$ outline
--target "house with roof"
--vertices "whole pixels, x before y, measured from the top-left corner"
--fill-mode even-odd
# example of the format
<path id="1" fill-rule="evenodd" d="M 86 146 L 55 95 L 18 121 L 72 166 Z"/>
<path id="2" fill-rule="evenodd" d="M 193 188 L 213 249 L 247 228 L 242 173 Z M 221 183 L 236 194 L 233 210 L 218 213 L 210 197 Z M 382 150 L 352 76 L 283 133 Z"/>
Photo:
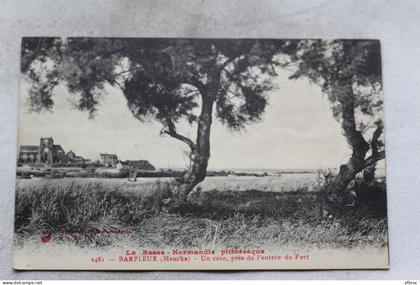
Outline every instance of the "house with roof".
<path id="1" fill-rule="evenodd" d="M 122 162 L 122 165 L 131 169 L 141 170 L 150 171 L 155 171 L 156 169 L 149 161 L 145 160 L 127 160 Z"/>
<path id="2" fill-rule="evenodd" d="M 118 157 L 116 154 L 100 153 L 100 156 L 101 164 L 105 166 L 106 167 L 116 167 L 118 163 Z"/>

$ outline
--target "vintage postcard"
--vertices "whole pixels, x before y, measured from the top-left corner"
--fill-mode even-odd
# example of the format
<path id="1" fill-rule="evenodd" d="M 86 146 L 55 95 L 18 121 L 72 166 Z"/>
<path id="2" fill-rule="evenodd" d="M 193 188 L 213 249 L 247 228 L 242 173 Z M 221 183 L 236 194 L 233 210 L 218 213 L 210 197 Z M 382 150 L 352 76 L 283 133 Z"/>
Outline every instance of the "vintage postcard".
<path id="1" fill-rule="evenodd" d="M 380 42 L 376 40 L 126 38 L 90 38 L 30 37 L 22 39 L 14 250 L 14 268 L 20 270 L 210 270 L 301 269 L 385 269 L 389 268 L 382 82 Z"/>

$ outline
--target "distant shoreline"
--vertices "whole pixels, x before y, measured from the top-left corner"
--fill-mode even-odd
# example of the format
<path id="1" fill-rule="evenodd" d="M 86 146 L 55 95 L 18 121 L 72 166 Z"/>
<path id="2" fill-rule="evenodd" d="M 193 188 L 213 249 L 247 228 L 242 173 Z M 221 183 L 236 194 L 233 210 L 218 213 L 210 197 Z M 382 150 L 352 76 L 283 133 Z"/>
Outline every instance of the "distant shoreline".
<path id="1" fill-rule="evenodd" d="M 71 177 L 84 178 L 133 178 L 133 173 L 126 169 L 106 168 L 96 168 L 66 167 L 18 167 L 16 171 L 17 178 L 28 179 L 34 177 L 57 178 Z M 240 177 L 245 176 L 261 177 L 272 176 L 280 176 L 283 174 L 303 174 L 316 173 L 316 171 L 304 170 L 284 170 L 252 169 L 237 169 L 233 170 L 207 170 L 207 177 L 211 177 L 218 176 L 222 177 L 227 176 L 236 176 Z M 161 169 L 155 171 L 143 170 L 138 169 L 135 177 L 178 177 L 184 175 L 186 171 L 185 170 Z"/>
<path id="2" fill-rule="evenodd" d="M 101 167 L 96 168 L 66 167 L 35 167 L 18 167 L 16 171 L 17 178 L 28 179 L 34 177 L 59 178 L 67 177 L 90 178 L 134 178 L 133 173 L 126 169 L 107 168 Z M 207 177 L 220 176 L 218 177 L 233 176 L 244 177 L 248 176 L 259 177 L 280 176 L 286 174 L 316 174 L 319 170 L 304 169 L 300 170 L 296 169 L 285 170 L 279 169 L 227 169 L 223 170 L 207 170 Z M 172 177 L 179 177 L 185 174 L 186 170 L 172 169 L 159 169 L 154 171 L 138 169 L 135 177 L 153 177 L 157 178 Z M 381 173 L 385 169 L 378 169 Z M 330 168 L 333 172 L 335 169 Z"/>

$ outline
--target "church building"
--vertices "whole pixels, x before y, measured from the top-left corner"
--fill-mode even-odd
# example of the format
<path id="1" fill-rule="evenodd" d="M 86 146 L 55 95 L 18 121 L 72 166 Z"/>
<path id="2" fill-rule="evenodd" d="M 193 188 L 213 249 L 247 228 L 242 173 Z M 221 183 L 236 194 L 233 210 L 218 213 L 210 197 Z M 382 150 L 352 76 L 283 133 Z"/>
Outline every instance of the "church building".
<path id="1" fill-rule="evenodd" d="M 47 164 L 45 165 L 61 164 L 68 163 L 66 164 L 77 163 L 83 163 L 84 159 L 81 157 L 76 155 L 71 151 L 66 154 L 64 150 L 60 145 L 54 144 L 54 141 L 52 137 L 47 137 L 45 138 L 40 138 L 40 142 L 39 146 L 33 145 L 21 145 L 19 149 L 19 153 L 18 162 L 22 164 Z"/>

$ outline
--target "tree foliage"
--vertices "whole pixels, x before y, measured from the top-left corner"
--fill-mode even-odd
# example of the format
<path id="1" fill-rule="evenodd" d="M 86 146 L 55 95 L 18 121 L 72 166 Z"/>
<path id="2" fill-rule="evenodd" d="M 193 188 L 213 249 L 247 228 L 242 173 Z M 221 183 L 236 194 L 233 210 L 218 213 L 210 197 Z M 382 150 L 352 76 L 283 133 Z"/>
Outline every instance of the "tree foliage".
<path id="1" fill-rule="evenodd" d="M 268 102 L 266 93 L 273 89 L 272 80 L 279 68 L 292 70 L 291 79 L 306 78 L 319 85 L 330 101 L 334 117 L 341 123 L 344 134 L 353 152 L 349 162 L 341 168 L 346 175 L 338 178 L 344 181 L 339 187 L 344 187 L 354 174 L 384 158 L 381 114 L 382 104 L 382 83 L 379 41 L 363 40 L 322 40 L 188 39 L 83 38 L 23 38 L 21 72 L 32 82 L 29 94 L 31 111 L 51 110 L 54 104 L 54 88 L 60 84 L 64 85 L 75 98 L 75 107 L 88 112 L 93 118 L 107 85 L 121 89 L 126 99 L 129 110 L 140 121 L 155 120 L 163 124 L 162 132 L 188 145 L 191 153 L 191 168 L 182 181 L 189 185 L 184 191 L 184 195 L 204 179 L 210 152 L 210 132 L 213 115 L 231 130 L 241 130 L 248 124 L 261 120 Z M 176 126 L 182 119 L 197 127 L 197 138 L 189 138 L 179 133 Z M 369 150 L 372 156 L 366 158 Z"/>
<path id="2" fill-rule="evenodd" d="M 291 55 L 291 61 L 297 65 L 296 69 L 291 77 L 293 79 L 304 77 L 308 78 L 313 82 L 321 86 L 322 90 L 327 96 L 332 105 L 333 113 L 334 117 L 339 120 L 342 118 L 342 110 L 339 102 L 345 100 L 353 101 L 355 109 L 365 115 L 372 116 L 382 109 L 382 83 L 380 50 L 379 41 L 365 40 L 335 40 L 331 41 L 313 40 L 308 40 L 299 42 L 296 53 Z M 351 86 L 353 93 L 342 94 L 335 92 L 335 86 Z"/>
<path id="3" fill-rule="evenodd" d="M 295 51 L 289 55 L 289 63 L 293 69 L 292 79 L 304 77 L 319 85 L 330 101 L 333 115 L 342 125 L 343 132 L 352 151 L 351 157 L 347 163 L 340 166 L 340 170 L 333 186 L 335 190 L 343 192 L 359 171 L 376 166 L 376 162 L 385 157 L 383 137 L 382 106 L 382 81 L 380 48 L 379 41 L 371 40 L 334 40 L 330 41 L 314 40 L 305 40 L 298 43 Z M 369 152 L 370 156 L 366 157 Z"/>
<path id="4" fill-rule="evenodd" d="M 106 84 L 121 88 L 127 100 L 128 107 L 136 118 L 143 120 L 156 119 L 167 127 L 169 121 L 175 123 L 182 118 L 193 124 L 197 119 L 197 114 L 195 110 L 200 104 L 199 96 L 206 96 L 208 79 L 213 76 L 219 77 L 218 87 L 215 93 L 216 115 L 224 124 L 233 129 L 240 129 L 250 122 L 259 121 L 267 103 L 266 91 L 273 89 L 269 79 L 275 71 L 268 66 L 273 63 L 273 57 L 279 48 L 291 46 L 292 41 L 244 40 L 134 39 L 62 38 L 25 38 L 23 42 L 22 55 L 22 71 L 32 82 L 30 93 L 31 110 L 35 111 L 48 110 L 53 106 L 53 90 L 60 83 L 65 84 L 69 92 L 77 96 L 77 107 L 94 115 Z"/>
<path id="5" fill-rule="evenodd" d="M 175 191 L 181 202 L 194 187 L 205 178 L 210 152 L 210 133 L 213 115 L 229 128 L 235 130 L 240 130 L 250 123 L 260 120 L 267 104 L 266 92 L 272 89 L 271 78 L 276 75 L 275 70 L 277 64 L 274 58 L 282 50 L 286 51 L 295 49 L 296 42 L 284 40 L 263 40 L 191 39 L 150 39 L 46 38 L 24 38 L 22 52 L 22 71 L 32 83 L 30 91 L 30 106 L 32 111 L 50 110 L 53 105 L 54 88 L 59 84 L 64 84 L 70 93 L 77 97 L 76 104 L 77 108 L 88 111 L 91 117 L 94 116 L 106 85 L 110 85 L 121 89 L 127 101 L 127 105 L 134 117 L 140 120 L 156 120 L 163 125 L 162 134 L 166 134 L 188 145 L 190 150 L 191 165 L 189 170 L 181 180 L 183 184 Z M 197 126 L 197 135 L 195 139 L 186 137 L 177 131 L 176 125 L 181 119 Z"/>

